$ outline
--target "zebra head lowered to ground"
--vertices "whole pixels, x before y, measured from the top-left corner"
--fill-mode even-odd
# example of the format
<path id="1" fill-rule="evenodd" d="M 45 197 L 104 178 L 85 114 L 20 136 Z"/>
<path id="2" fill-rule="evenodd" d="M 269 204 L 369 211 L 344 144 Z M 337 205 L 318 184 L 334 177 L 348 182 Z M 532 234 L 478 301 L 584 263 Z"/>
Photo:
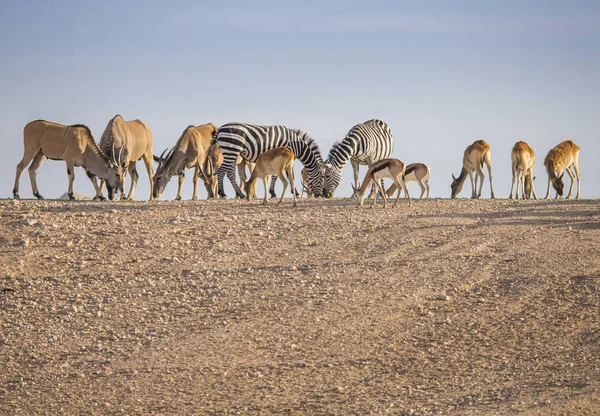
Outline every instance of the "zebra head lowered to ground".
<path id="1" fill-rule="evenodd" d="M 295 156 L 308 170 L 308 180 L 312 187 L 315 196 L 320 196 L 322 192 L 322 176 L 321 171 L 322 159 L 316 142 L 305 133 L 299 130 L 293 130 L 283 126 L 260 126 L 241 123 L 227 123 L 217 131 L 216 140 L 225 159 L 218 171 L 219 189 L 219 195 L 225 198 L 224 187 L 224 177 L 228 177 L 236 193 L 236 197 L 242 198 L 244 196 L 235 179 L 236 159 L 240 156 L 247 161 L 255 163 L 259 155 L 269 150 L 279 147 L 285 147 L 291 150 Z"/>
<path id="2" fill-rule="evenodd" d="M 328 159 L 324 165 L 324 176 L 323 195 L 326 197 L 331 197 L 341 182 L 342 178 L 342 171 L 347 162 L 350 160 L 354 173 L 354 189 L 359 187 L 358 181 L 359 165 L 365 165 L 370 166 L 375 162 L 389 157 L 393 150 L 393 142 L 391 130 L 387 124 L 380 120 L 373 119 L 360 124 L 355 125 L 341 142 L 335 142 L 329 153 Z"/>

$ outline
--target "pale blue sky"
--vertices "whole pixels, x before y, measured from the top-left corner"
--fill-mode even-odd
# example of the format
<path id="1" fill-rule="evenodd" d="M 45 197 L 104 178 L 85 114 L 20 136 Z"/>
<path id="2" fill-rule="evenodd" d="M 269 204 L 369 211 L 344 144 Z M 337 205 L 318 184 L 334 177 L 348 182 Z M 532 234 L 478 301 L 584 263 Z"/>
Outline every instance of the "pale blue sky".
<path id="1" fill-rule="evenodd" d="M 326 156 L 334 140 L 341 140 L 354 124 L 376 117 L 390 124 L 395 140 L 394 156 L 408 163 L 425 162 L 431 166 L 432 196 L 450 197 L 451 173 L 459 174 L 464 148 L 478 138 L 491 144 L 496 196 L 507 197 L 510 190 L 510 151 L 515 141 L 526 140 L 537 153 L 536 180 L 538 195 L 545 196 L 546 177 L 542 163 L 548 149 L 569 138 L 581 146 L 582 197 L 600 197 L 600 168 L 594 158 L 600 154 L 600 1 L 422 1 L 416 2 L 386 1 L 264 1 L 180 2 L 148 1 L 0 1 L 0 136 L 5 148 L 0 169 L 5 180 L 0 197 L 11 197 L 16 165 L 22 156 L 22 128 L 27 122 L 40 118 L 65 124 L 86 123 L 98 141 L 107 122 L 115 114 L 143 120 L 154 132 L 155 154 L 174 143 L 186 125 L 238 121 L 260 124 L 282 124 L 309 132 Z M 45 161 L 37 177 L 42 195 L 56 198 L 68 189 L 64 162 Z M 75 192 L 91 195 L 93 189 L 83 170 L 76 169 Z M 148 185 L 145 170 L 139 161 L 140 180 L 135 199 L 147 199 Z M 336 196 L 350 195 L 351 169 L 348 165 Z M 32 197 L 27 171 L 21 176 L 21 197 Z M 177 186 L 174 178 L 162 199 L 173 197 Z M 187 178 L 183 196 L 191 196 L 191 175 Z M 490 197 L 487 177 L 483 195 Z M 468 182 L 461 196 L 470 196 Z M 411 185 L 412 194 L 419 194 L 416 184 Z"/>

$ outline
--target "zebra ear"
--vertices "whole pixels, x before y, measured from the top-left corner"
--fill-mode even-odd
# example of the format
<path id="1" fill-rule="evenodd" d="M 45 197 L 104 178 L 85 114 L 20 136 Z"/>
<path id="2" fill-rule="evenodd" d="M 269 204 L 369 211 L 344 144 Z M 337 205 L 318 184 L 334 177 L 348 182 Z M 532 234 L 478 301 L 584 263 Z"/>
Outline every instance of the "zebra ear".
<path id="1" fill-rule="evenodd" d="M 325 162 L 325 164 L 324 162 L 322 166 L 325 170 L 326 168 L 330 168 L 332 167 L 331 163 L 327 162 Z"/>

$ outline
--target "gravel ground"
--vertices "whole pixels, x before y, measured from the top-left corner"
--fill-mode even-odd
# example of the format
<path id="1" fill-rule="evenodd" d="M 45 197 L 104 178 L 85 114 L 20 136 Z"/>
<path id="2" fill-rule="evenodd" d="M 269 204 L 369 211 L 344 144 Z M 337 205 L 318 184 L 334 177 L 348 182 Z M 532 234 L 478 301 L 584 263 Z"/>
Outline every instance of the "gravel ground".
<path id="1" fill-rule="evenodd" d="M 215 414 L 230 413 L 476 415 L 580 415 L 600 413 L 600 201 L 418 200 L 409 208 L 405 199 L 394 209 L 358 207 L 350 200 L 302 200 L 295 210 L 288 199 L 279 207 L 244 201 L 114 202 L 0 201 L 0 414 Z"/>

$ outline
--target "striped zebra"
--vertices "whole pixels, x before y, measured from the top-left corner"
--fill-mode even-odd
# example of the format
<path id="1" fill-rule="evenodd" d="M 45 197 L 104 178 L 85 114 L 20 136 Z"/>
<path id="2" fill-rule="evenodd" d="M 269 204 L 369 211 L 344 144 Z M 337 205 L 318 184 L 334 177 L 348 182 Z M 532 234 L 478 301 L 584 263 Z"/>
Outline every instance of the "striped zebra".
<path id="1" fill-rule="evenodd" d="M 308 170 L 308 183 L 313 187 L 315 196 L 320 196 L 322 192 L 322 158 L 316 142 L 304 132 L 290 129 L 284 126 L 259 126 L 241 123 L 229 123 L 220 127 L 216 135 L 216 140 L 223 155 L 224 160 L 218 171 L 219 194 L 221 198 L 225 198 L 223 178 L 227 175 L 238 197 L 244 197 L 235 180 L 236 159 L 239 154 L 248 161 L 255 162 L 259 154 L 268 150 L 279 147 L 286 147 L 293 151 L 295 156 Z"/>
<path id="2" fill-rule="evenodd" d="M 374 119 L 355 125 L 347 134 L 343 141 L 334 143 L 329 153 L 328 159 L 324 165 L 325 169 L 323 195 L 328 198 L 332 196 L 334 192 L 341 182 L 342 178 L 342 170 L 349 159 L 354 172 L 354 186 L 356 190 L 359 186 L 358 181 L 359 169 L 359 165 L 371 165 L 375 162 L 389 157 L 393 150 L 393 142 L 391 130 L 385 122 Z"/>

